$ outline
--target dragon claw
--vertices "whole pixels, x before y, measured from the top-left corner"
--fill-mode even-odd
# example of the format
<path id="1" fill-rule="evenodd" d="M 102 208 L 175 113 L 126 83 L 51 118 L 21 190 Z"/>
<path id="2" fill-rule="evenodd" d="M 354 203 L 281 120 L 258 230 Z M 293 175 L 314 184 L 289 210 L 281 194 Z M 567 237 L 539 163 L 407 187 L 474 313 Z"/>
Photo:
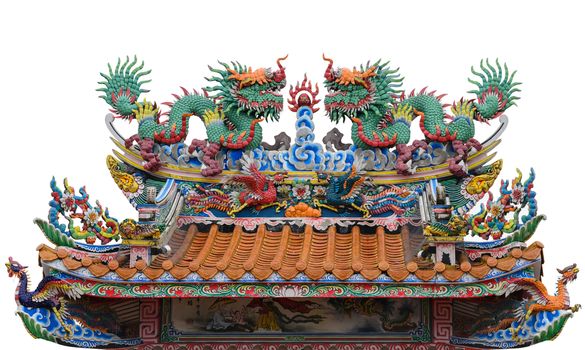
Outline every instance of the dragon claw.
<path id="1" fill-rule="evenodd" d="M 226 213 L 231 217 L 235 217 L 235 214 L 240 212 L 241 211 L 245 208 L 249 206 L 247 205 L 249 204 L 245 203 L 238 207 L 233 207 Z"/>
<path id="2" fill-rule="evenodd" d="M 58 321 L 65 331 L 65 334 L 64 339 L 71 339 L 73 332 L 71 326 L 67 325 L 64 320 L 63 317 L 63 313 L 58 310 L 57 308 L 53 307 L 52 310 L 56 317 Z"/>
<path id="3" fill-rule="evenodd" d="M 334 207 L 335 206 L 328 205 L 323 203 L 317 199 L 314 199 L 313 201 L 314 205 L 318 208 L 325 208 L 330 210 L 334 212 L 339 212 L 338 208 Z"/>
<path id="4" fill-rule="evenodd" d="M 63 337 L 66 339 L 71 339 L 73 335 L 73 329 L 72 331 L 71 327 L 67 326 L 66 328 L 65 326 L 66 335 Z"/>
<path id="5" fill-rule="evenodd" d="M 362 213 L 363 218 L 368 218 L 372 215 L 371 214 L 368 208 L 364 205 L 358 206 L 357 204 L 353 203 L 351 203 L 351 206 L 355 209 Z"/>
<path id="6" fill-rule="evenodd" d="M 519 343 L 520 339 L 518 336 L 518 329 L 513 329 L 511 330 L 512 336 L 512 340 Z"/>
<path id="7" fill-rule="evenodd" d="M 279 213 L 281 209 L 285 208 L 287 206 L 287 202 L 284 200 L 276 204 L 275 212 Z"/>

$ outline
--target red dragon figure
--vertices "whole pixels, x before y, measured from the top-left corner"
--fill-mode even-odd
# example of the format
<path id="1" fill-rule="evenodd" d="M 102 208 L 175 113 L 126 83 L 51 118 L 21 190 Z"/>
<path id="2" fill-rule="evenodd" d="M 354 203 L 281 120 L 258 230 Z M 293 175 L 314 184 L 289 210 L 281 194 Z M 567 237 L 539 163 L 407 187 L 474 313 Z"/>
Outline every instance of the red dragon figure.
<path id="1" fill-rule="evenodd" d="M 287 177 L 287 173 L 276 173 L 273 177 L 265 175 L 259 171 L 257 166 L 249 159 L 245 157 L 242 160 L 242 172 L 246 175 L 238 175 L 234 176 L 228 181 L 230 185 L 233 185 L 234 190 L 228 193 L 218 189 L 214 188 L 209 189 L 199 185 L 187 194 L 186 199 L 188 205 L 195 213 L 199 213 L 211 209 L 227 212 L 232 218 L 237 213 L 248 207 L 253 207 L 258 211 L 271 206 L 277 206 L 276 211 L 278 212 L 287 205 L 286 201 L 278 202 L 277 197 L 276 184 L 280 183 Z"/>
<path id="2" fill-rule="evenodd" d="M 233 177 L 230 181 L 236 184 L 244 185 L 244 190 L 231 192 L 231 208 L 228 212 L 228 215 L 233 216 L 242 210 L 247 207 L 254 207 L 258 211 L 271 206 L 276 206 L 277 213 L 281 209 L 287 205 L 286 201 L 280 202 L 277 201 L 277 193 L 275 184 L 279 184 L 287 177 L 287 173 L 277 173 L 271 178 L 261 173 L 258 169 L 255 163 L 243 159 L 242 164 L 242 171 L 247 175 L 238 175 Z"/>
<path id="3" fill-rule="evenodd" d="M 523 323 L 534 314 L 545 311 L 568 310 L 575 312 L 581 308 L 580 304 L 571 306 L 568 292 L 566 287 L 567 283 L 574 281 L 577 277 L 579 270 L 575 263 L 561 270 L 556 269 L 561 275 L 557 282 L 557 292 L 554 296 L 549 294 L 546 287 L 543 283 L 532 278 L 524 278 L 508 286 L 505 292 L 506 297 L 516 291 L 523 290 L 530 294 L 531 298 L 534 302 L 530 304 L 525 304 L 517 310 L 517 315 L 520 319 L 517 327 L 512 331 L 517 334 L 518 330 L 525 324 Z"/>

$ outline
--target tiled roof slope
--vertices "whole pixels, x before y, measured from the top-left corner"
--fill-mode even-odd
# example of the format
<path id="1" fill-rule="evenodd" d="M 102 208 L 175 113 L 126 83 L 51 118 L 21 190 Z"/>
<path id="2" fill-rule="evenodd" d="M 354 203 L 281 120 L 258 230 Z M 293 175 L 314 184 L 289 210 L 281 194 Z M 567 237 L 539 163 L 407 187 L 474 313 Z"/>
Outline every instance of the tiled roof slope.
<path id="1" fill-rule="evenodd" d="M 66 269 L 73 270 L 85 267 L 97 278 L 113 271 L 125 280 L 131 279 L 136 273 L 141 272 L 151 280 L 158 279 L 166 270 L 177 280 L 184 279 L 193 272 L 207 280 L 222 272 L 232 280 L 238 280 L 248 271 L 261 282 L 276 272 L 287 281 L 302 273 L 312 280 L 318 280 L 328 273 L 343 281 L 358 273 L 368 280 L 373 280 L 385 273 L 398 283 L 413 274 L 422 281 L 428 281 L 441 275 L 448 281 L 456 282 L 466 273 L 478 279 L 485 278 L 494 268 L 504 272 L 513 270 L 518 259 L 535 260 L 540 257 L 543 246 L 539 241 L 525 248 L 515 247 L 503 258 L 495 258 L 487 255 L 472 263 L 464 255 L 457 266 L 449 266 L 439 262 L 435 264 L 416 260 L 405 261 L 404 242 L 408 234 L 408 228 L 404 226 L 401 233 L 386 233 L 383 227 L 377 227 L 374 234 L 361 233 L 358 226 L 353 227 L 349 233 L 339 233 L 334 225 L 326 232 L 317 232 L 307 225 L 303 232 L 296 233 L 286 224 L 280 232 L 269 231 L 264 225 L 259 226 L 257 232 L 247 233 L 239 226 L 235 226 L 233 232 L 221 232 L 216 225 L 212 225 L 208 232 L 199 232 L 194 224 L 185 232 L 181 232 L 184 243 L 173 256 L 165 260 L 155 258 L 149 267 L 140 260 L 133 269 L 116 260 L 106 262 L 90 257 L 76 258 L 66 248 L 55 249 L 42 245 L 38 248 L 41 260 L 47 262 L 61 259 Z"/>

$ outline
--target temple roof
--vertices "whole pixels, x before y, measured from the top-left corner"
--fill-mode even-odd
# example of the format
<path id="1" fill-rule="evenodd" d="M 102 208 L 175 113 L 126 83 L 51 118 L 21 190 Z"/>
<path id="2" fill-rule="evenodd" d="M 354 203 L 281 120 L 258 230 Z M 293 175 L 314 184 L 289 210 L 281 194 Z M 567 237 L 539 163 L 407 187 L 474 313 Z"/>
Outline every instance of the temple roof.
<path id="1" fill-rule="evenodd" d="M 488 249 L 481 257 L 470 256 L 463 250 L 457 264 L 452 266 L 439 262 L 435 263 L 413 256 L 409 247 L 410 236 L 406 225 L 400 232 L 390 233 L 378 226 L 373 233 L 360 231 L 360 227 L 354 225 L 346 234 L 333 225 L 325 232 L 320 232 L 307 225 L 301 232 L 286 224 L 277 232 L 269 230 L 265 225 L 260 225 L 255 233 L 246 232 L 238 225 L 228 232 L 222 232 L 217 225 L 211 225 L 207 232 L 199 231 L 196 225 L 191 225 L 188 230 L 177 230 L 170 244 L 176 248 L 172 254 L 156 256 L 149 266 L 139 260 L 133 268 L 128 267 L 127 259 L 122 255 L 95 255 L 62 247 L 54 249 L 42 244 L 39 248 L 40 259 L 53 268 L 88 278 L 140 282 L 170 282 L 174 281 L 193 282 L 241 280 L 250 275 L 257 281 L 298 280 L 322 281 L 327 278 L 342 281 L 356 281 L 356 277 L 365 281 L 378 281 L 412 283 L 422 282 L 445 283 L 485 280 L 502 276 L 525 268 L 540 260 L 543 245 L 538 241 L 530 245 L 514 244 L 501 248 L 493 255 Z"/>

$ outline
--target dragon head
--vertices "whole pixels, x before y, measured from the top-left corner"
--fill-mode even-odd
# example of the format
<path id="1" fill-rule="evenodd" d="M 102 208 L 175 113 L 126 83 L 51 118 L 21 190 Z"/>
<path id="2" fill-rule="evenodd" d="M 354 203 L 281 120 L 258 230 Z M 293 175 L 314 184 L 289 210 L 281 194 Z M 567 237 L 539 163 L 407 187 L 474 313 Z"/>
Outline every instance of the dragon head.
<path id="1" fill-rule="evenodd" d="M 557 270 L 561 275 L 560 279 L 565 283 L 574 281 L 577 277 L 579 270 L 576 265 L 577 264 L 573 264 L 569 266 L 568 266 L 563 269 L 562 270 L 558 269 Z"/>
<path id="2" fill-rule="evenodd" d="M 331 174 L 326 172 L 320 171 L 318 171 L 317 174 L 317 179 L 322 181 L 326 181 L 328 182 L 331 178 Z"/>
<path id="3" fill-rule="evenodd" d="M 452 216 L 447 224 L 448 227 L 454 235 L 465 236 L 467 235 L 469 229 L 469 225 L 468 222 L 466 218 L 459 215 L 454 215 L 456 216 Z"/>
<path id="4" fill-rule="evenodd" d="M 27 266 L 24 266 L 11 258 L 13 257 L 9 257 L 9 261 L 4 265 L 7 267 L 7 270 L 9 277 L 18 276 L 16 277 L 20 278 L 22 274 L 26 272 Z"/>
<path id="5" fill-rule="evenodd" d="M 216 94 L 214 97 L 221 101 L 224 113 L 233 112 L 257 118 L 264 118 L 274 120 L 279 120 L 279 115 L 283 108 L 283 96 L 280 92 L 286 85 L 286 78 L 285 69 L 280 62 L 287 58 L 287 56 L 277 59 L 278 69 L 273 71 L 269 68 L 261 68 L 254 70 L 237 62 L 232 62 L 231 68 L 227 63 L 219 62 L 226 70 L 209 67 L 211 71 L 220 75 L 206 79 L 212 81 L 219 83 L 219 85 L 205 88 L 205 91 Z"/>
<path id="6" fill-rule="evenodd" d="M 398 89 L 403 83 L 397 69 L 393 70 L 387 68 L 389 61 L 382 64 L 378 61 L 372 65 L 360 66 L 360 70 L 345 68 L 334 68 L 332 59 L 326 58 L 323 54 L 323 59 L 329 63 L 324 75 L 326 88 L 328 92 L 324 100 L 325 107 L 330 119 L 335 122 L 348 118 L 367 118 L 369 113 L 373 113 L 385 115 L 394 100 L 394 96 L 400 93 Z"/>
<path id="7" fill-rule="evenodd" d="M 473 195 L 480 195 L 482 196 L 489 191 L 489 190 L 494 183 L 502 169 L 503 164 L 503 160 L 498 160 L 485 168 L 488 170 L 485 173 L 477 175 L 471 178 L 464 189 L 470 194 Z"/>

